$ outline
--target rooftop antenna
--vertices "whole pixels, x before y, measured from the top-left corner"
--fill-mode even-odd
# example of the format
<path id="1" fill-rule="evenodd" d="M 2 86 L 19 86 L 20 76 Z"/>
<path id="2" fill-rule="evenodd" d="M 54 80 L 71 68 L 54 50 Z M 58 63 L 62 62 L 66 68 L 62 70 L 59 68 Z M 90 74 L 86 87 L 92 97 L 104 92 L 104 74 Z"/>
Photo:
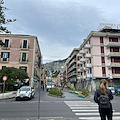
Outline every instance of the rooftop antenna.
<path id="1" fill-rule="evenodd" d="M 106 23 L 100 23 L 97 29 L 99 31 L 104 28 L 119 29 L 120 29 L 120 24 L 116 24 Z"/>

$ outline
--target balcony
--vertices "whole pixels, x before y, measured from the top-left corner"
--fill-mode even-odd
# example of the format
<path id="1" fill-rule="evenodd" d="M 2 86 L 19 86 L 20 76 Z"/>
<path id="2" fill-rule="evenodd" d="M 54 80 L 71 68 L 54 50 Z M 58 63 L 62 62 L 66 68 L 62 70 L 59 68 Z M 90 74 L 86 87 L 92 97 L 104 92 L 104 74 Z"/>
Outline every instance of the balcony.
<path id="1" fill-rule="evenodd" d="M 5 50 L 10 50 L 10 46 L 2 46 L 2 49 Z"/>
<path id="2" fill-rule="evenodd" d="M 91 67 L 91 63 L 87 63 L 86 66 L 87 68 Z"/>
<path id="3" fill-rule="evenodd" d="M 119 78 L 120 78 L 120 74 L 112 74 L 112 77 Z"/>
<path id="4" fill-rule="evenodd" d="M 107 47 L 120 47 L 120 42 L 111 42 L 107 41 L 106 44 Z"/>
<path id="5" fill-rule="evenodd" d="M 91 55 L 92 54 L 88 53 L 84 56 L 87 58 L 91 58 Z"/>
<path id="6" fill-rule="evenodd" d="M 109 62 L 108 65 L 108 67 L 120 67 L 120 63 L 114 63 L 116 62 L 112 63 L 114 62 Z"/>
<path id="7" fill-rule="evenodd" d="M 78 72 L 82 71 L 79 69 L 81 68 L 77 69 Z"/>
<path id="8" fill-rule="evenodd" d="M 92 76 L 92 74 L 88 74 L 90 73 L 86 74 L 87 79 L 88 78 L 91 78 Z"/>
<path id="9" fill-rule="evenodd" d="M 24 51 L 29 50 L 29 46 L 25 48 L 22 47 L 24 46 L 20 46 L 21 51 L 22 50 L 26 50 Z"/>
<path id="10" fill-rule="evenodd" d="M 86 76 L 84 76 L 81 78 L 86 79 Z"/>
<path id="11" fill-rule="evenodd" d="M 86 53 L 85 50 L 80 50 L 80 54 L 85 54 Z"/>
<path id="12" fill-rule="evenodd" d="M 86 49 L 90 49 L 91 47 L 91 45 L 89 44 L 87 44 L 83 47 Z"/>
<path id="13" fill-rule="evenodd" d="M 83 55 L 79 53 L 78 52 L 77 57 L 82 57 Z"/>
<path id="14" fill-rule="evenodd" d="M 77 64 L 82 64 L 82 62 L 78 61 L 77 60 Z"/>
<path id="15" fill-rule="evenodd" d="M 23 60 L 19 60 L 20 63 L 24 64 L 28 63 L 28 60 L 24 60 L 23 62 Z"/>
<path id="16" fill-rule="evenodd" d="M 6 62 L 4 63 L 9 62 L 9 58 L 1 58 L 1 62 Z"/>
<path id="17" fill-rule="evenodd" d="M 81 58 L 80 61 L 81 62 L 86 62 L 86 59 L 85 58 Z"/>
<path id="18" fill-rule="evenodd" d="M 120 57 L 120 52 L 107 52 L 107 56 L 110 57 Z"/>
<path id="19" fill-rule="evenodd" d="M 81 78 L 82 77 L 78 77 L 76 78 L 80 80 Z"/>

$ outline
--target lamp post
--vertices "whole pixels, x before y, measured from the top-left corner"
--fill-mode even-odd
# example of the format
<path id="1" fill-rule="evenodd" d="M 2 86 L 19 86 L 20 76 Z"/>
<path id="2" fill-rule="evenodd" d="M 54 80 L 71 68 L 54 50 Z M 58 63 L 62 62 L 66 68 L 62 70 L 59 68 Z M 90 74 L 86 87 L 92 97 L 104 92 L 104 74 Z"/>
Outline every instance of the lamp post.
<path id="1" fill-rule="evenodd" d="M 40 96 L 41 84 L 41 67 L 42 55 L 40 58 L 40 76 L 38 89 L 39 91 L 38 104 L 38 120 L 40 116 Z"/>
<path id="2" fill-rule="evenodd" d="M 90 93 L 92 91 L 92 87 L 91 80 L 91 67 L 89 62 L 89 66 L 90 78 Z"/>

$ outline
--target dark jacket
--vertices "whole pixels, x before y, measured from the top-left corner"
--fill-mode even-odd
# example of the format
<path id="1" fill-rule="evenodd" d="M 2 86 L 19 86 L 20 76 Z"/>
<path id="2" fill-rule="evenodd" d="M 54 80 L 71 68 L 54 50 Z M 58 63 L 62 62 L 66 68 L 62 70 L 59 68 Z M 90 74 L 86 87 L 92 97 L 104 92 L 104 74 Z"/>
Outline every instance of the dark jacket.
<path id="1" fill-rule="evenodd" d="M 102 93 L 101 94 L 100 89 L 97 89 L 94 95 L 94 100 L 97 104 L 98 103 L 99 106 L 99 99 L 98 99 L 99 97 Z M 108 93 L 109 101 L 113 99 L 113 95 L 110 89 L 106 89 L 107 95 Z"/>

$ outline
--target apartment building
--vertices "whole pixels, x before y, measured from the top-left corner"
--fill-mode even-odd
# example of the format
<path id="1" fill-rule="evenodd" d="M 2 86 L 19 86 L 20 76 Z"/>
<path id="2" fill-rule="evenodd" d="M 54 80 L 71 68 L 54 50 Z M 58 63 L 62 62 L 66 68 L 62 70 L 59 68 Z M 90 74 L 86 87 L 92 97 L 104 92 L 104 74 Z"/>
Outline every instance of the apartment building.
<path id="1" fill-rule="evenodd" d="M 78 72 L 77 73 L 77 77 L 76 77 L 80 84 L 79 83 L 78 87 L 90 88 L 91 85 L 93 90 L 94 90 L 99 87 L 99 83 L 101 79 L 106 79 L 108 83 L 108 86 L 115 86 L 120 85 L 120 30 L 118 29 L 114 29 L 105 27 L 99 31 L 94 31 L 90 32 L 90 33 L 79 48 L 78 54 L 77 54 L 75 59 L 77 60 L 77 71 L 80 71 Z M 68 64 L 66 64 L 66 69 L 70 67 L 67 67 Z M 70 61 L 70 56 L 67 61 Z M 70 76 L 73 77 L 73 76 L 74 75 Z"/>
<path id="2" fill-rule="evenodd" d="M 69 87 L 72 88 L 76 87 L 77 83 L 76 85 L 77 81 L 77 75 L 78 77 L 77 70 L 77 55 L 79 51 L 79 48 L 74 48 L 73 50 L 66 61 L 65 66 L 66 64 L 66 75 L 65 73 L 66 77 L 66 82 Z"/>
<path id="3" fill-rule="evenodd" d="M 40 70 L 41 58 L 42 58 L 40 49 L 37 37 L 35 36 L 27 35 L 9 34 L 0 34 L 0 40 L 2 40 L 6 45 L 1 47 L 0 45 L 0 69 L 4 69 L 6 67 L 13 67 L 22 69 L 26 72 L 28 73 L 29 79 L 28 81 L 30 86 L 36 86 L 38 81 L 40 77 Z"/>

